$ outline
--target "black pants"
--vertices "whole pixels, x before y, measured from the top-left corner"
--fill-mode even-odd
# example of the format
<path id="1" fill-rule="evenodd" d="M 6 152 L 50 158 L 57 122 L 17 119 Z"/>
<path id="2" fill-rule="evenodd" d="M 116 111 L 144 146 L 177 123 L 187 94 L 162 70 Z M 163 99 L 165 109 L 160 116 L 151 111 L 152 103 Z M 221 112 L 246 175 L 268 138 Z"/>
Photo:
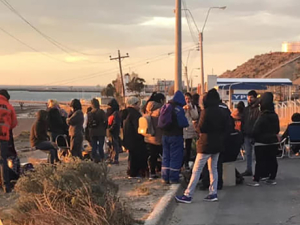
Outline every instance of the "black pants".
<path id="1" fill-rule="evenodd" d="M 58 156 L 57 150 L 54 146 L 52 142 L 48 141 L 44 141 L 39 143 L 35 146 L 35 147 L 40 150 L 44 151 L 45 153 L 49 154 L 48 157 L 48 163 L 54 164 L 54 163 L 59 161 Z"/>
<path id="2" fill-rule="evenodd" d="M 156 169 L 158 166 L 158 161 L 159 155 L 162 155 L 162 145 L 159 145 L 147 144 L 147 147 L 150 158 L 149 156 L 149 163 L 150 171 L 151 175 L 155 175 L 156 173 Z"/>
<path id="3" fill-rule="evenodd" d="M 129 150 L 128 163 L 127 175 L 131 177 L 135 177 L 139 176 L 144 177 L 149 175 L 148 171 L 147 158 L 148 153 L 147 155 L 146 145 L 144 144 L 138 144 L 132 148 L 127 150 Z"/>
<path id="4" fill-rule="evenodd" d="M 255 153 L 256 161 L 255 170 L 254 181 L 259 182 L 260 178 L 265 177 L 269 177 L 269 179 L 273 179 L 272 180 L 276 178 L 278 168 L 278 164 L 276 156 L 278 148 L 278 145 L 271 145 L 267 146 L 256 146 L 255 149 Z"/>
<path id="5" fill-rule="evenodd" d="M 185 139 L 185 151 L 184 160 L 184 164 L 187 168 L 189 165 L 189 163 L 191 154 L 191 150 L 192 140 L 194 139 Z"/>
<path id="6" fill-rule="evenodd" d="M 73 157 L 77 157 L 81 159 L 83 158 L 82 155 L 82 149 L 83 139 L 83 135 L 78 135 L 74 136 L 71 136 L 70 139 L 70 150 Z"/>
<path id="7" fill-rule="evenodd" d="M 9 192 L 10 190 L 10 184 L 9 169 L 7 161 L 8 149 L 8 141 L 2 141 L 1 139 L 0 144 L 0 179 L 4 192 Z"/>

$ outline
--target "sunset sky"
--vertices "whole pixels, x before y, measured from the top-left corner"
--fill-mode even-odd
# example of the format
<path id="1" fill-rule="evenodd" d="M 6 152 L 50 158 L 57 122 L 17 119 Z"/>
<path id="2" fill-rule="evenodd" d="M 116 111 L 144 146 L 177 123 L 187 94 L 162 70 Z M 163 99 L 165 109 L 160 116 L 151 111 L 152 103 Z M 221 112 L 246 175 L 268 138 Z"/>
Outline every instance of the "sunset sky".
<path id="1" fill-rule="evenodd" d="M 174 42 L 175 26 L 174 11 L 175 0 L 47 0 L 7 0 L 14 8 L 18 12 L 47 37 L 52 40 L 51 44 L 46 38 L 39 34 L 4 5 L 5 1 L 0 0 L 0 72 L 1 76 L 0 85 L 105 85 L 115 78 L 118 72 L 118 61 L 110 61 L 109 56 L 115 57 L 119 48 L 123 54 L 129 53 L 130 57 L 123 60 L 124 72 L 136 72 L 150 84 L 154 83 L 152 78 L 174 79 Z M 202 28 L 208 8 L 212 6 L 227 6 L 226 10 L 212 10 L 204 32 L 204 52 L 205 74 L 221 74 L 227 70 L 231 70 L 256 55 L 274 51 L 281 51 L 281 44 L 285 41 L 300 41 L 299 25 L 300 27 L 300 0 L 287 0 L 283 1 L 265 0 L 186 0 L 186 4 L 193 14 L 198 27 Z M 188 49 L 196 49 L 197 31 L 192 23 L 193 32 L 191 36 L 185 16 L 183 19 L 183 49 L 186 50 L 183 55 L 184 65 L 187 61 Z M 189 76 L 196 76 L 200 71 L 194 69 L 200 66 L 200 51 L 192 50 L 188 62 Z M 6 33 L 2 29 L 30 47 L 21 44 Z M 57 48 L 57 42 L 63 44 L 63 47 Z"/>

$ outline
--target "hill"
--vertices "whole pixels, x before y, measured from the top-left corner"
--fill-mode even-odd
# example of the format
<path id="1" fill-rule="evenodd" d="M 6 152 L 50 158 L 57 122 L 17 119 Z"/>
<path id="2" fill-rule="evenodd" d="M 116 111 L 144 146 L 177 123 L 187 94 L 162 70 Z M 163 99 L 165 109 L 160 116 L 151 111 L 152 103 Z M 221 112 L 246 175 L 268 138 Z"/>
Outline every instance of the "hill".
<path id="1" fill-rule="evenodd" d="M 258 78 L 267 77 L 272 78 L 270 77 L 277 78 L 288 78 L 294 81 L 300 77 L 300 53 L 295 53 L 273 52 L 275 53 L 270 53 L 258 55 L 239 66 L 235 69 L 231 71 L 229 70 L 219 76 L 222 78 Z"/>

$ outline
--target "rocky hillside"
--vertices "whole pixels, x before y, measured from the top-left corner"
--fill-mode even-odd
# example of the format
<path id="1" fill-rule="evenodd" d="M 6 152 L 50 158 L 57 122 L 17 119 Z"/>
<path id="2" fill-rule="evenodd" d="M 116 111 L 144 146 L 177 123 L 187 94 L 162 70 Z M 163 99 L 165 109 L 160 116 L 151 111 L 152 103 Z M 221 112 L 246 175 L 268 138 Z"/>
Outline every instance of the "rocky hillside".
<path id="1" fill-rule="evenodd" d="M 259 78 L 264 76 L 265 74 L 298 57 L 300 57 L 300 53 L 292 53 L 277 52 L 273 53 L 269 53 L 256 56 L 245 63 L 239 66 L 235 69 L 231 71 L 229 70 L 219 76 L 225 78 Z M 281 73 L 278 73 L 279 70 L 271 74 L 267 77 L 285 77 L 290 79 L 295 80 L 300 77 L 300 58 L 289 65 L 288 71 L 284 66 L 285 70 L 280 69 Z"/>

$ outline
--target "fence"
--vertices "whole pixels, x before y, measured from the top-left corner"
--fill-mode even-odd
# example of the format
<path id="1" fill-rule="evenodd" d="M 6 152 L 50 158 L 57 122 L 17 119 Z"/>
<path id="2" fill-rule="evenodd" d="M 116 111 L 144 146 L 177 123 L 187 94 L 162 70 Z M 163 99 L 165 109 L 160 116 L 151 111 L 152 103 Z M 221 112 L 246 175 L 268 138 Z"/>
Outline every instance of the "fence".
<path id="1" fill-rule="evenodd" d="M 279 103 L 275 105 L 275 110 L 279 117 L 281 126 L 285 126 L 289 123 L 291 122 L 291 118 L 294 113 L 299 112 L 300 114 L 300 102 L 299 100 L 296 100 L 292 101 L 288 101 Z"/>

